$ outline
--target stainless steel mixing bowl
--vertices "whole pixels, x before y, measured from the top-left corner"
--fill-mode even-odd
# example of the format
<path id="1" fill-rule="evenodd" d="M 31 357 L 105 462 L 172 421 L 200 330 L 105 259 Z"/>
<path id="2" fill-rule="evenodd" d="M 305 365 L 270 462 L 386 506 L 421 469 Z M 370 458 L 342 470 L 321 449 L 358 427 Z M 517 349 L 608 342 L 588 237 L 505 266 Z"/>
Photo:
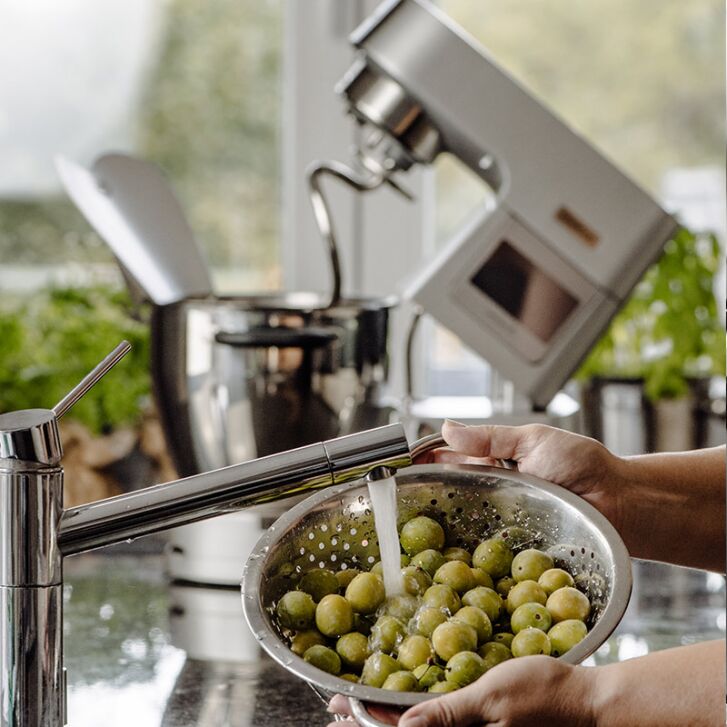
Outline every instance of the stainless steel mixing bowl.
<path id="1" fill-rule="evenodd" d="M 606 518 L 581 498 L 560 487 L 539 478 L 495 467 L 447 465 L 415 465 L 396 473 L 400 524 L 419 514 L 429 514 L 444 525 L 449 544 L 472 548 L 481 540 L 506 530 L 514 548 L 537 547 L 550 552 L 558 566 L 574 574 L 577 586 L 587 594 L 592 604 L 588 636 L 560 659 L 569 663 L 578 663 L 594 652 L 611 634 L 624 614 L 632 590 L 631 561 L 621 538 Z M 380 724 L 365 713 L 365 702 L 399 706 L 409 706 L 437 695 L 394 692 L 351 683 L 320 671 L 291 652 L 272 617 L 274 606 L 282 594 L 295 587 L 298 574 L 314 568 L 370 567 L 378 558 L 379 550 L 366 482 L 359 481 L 322 491 L 306 499 L 278 519 L 260 539 L 246 564 L 242 582 L 242 603 L 248 623 L 263 648 L 274 659 L 327 697 L 339 692 L 350 697 L 359 722 L 368 725 Z"/>

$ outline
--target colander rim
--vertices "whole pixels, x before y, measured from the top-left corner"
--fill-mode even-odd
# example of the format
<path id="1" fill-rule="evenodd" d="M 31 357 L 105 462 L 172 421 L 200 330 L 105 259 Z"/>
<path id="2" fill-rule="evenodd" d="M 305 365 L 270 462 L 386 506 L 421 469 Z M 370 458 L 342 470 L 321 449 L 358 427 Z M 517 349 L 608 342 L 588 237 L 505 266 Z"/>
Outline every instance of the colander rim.
<path id="1" fill-rule="evenodd" d="M 351 683 L 323 672 L 292 652 L 266 621 L 260 594 L 260 586 L 267 553 L 290 529 L 312 510 L 328 500 L 337 498 L 366 484 L 362 478 L 354 481 L 321 490 L 297 504 L 278 518 L 258 540 L 244 567 L 241 583 L 241 597 L 244 614 L 250 628 L 263 649 L 273 660 L 299 677 L 331 694 L 340 693 L 366 702 L 406 707 L 440 696 L 436 694 L 407 692 L 390 692 L 377 688 Z M 495 477 L 538 488 L 571 506 L 593 523 L 596 529 L 608 543 L 613 553 L 612 572 L 612 594 L 599 619 L 583 641 L 559 658 L 565 663 L 578 664 L 597 650 L 615 630 L 627 608 L 632 590 L 631 559 L 624 543 L 616 529 L 604 515 L 582 498 L 563 487 L 529 474 L 493 466 L 448 463 L 415 465 L 397 470 L 396 477 L 425 474 L 434 476 L 442 472 L 471 472 L 487 477 Z"/>

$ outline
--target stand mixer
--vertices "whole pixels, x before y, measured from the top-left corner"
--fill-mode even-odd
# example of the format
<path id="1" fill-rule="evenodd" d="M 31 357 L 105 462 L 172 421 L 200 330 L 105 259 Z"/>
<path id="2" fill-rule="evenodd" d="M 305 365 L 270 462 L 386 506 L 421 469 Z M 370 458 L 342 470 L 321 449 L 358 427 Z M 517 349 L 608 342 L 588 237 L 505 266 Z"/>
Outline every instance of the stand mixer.
<path id="1" fill-rule="evenodd" d="M 582 360 L 677 227 L 673 218 L 593 147 L 535 99 L 491 59 L 486 51 L 427 0 L 386 0 L 350 37 L 359 54 L 337 88 L 353 117 L 364 127 L 360 163 L 397 185 L 392 176 L 417 164 L 430 165 L 441 153 L 449 153 L 478 176 L 494 193 L 494 203 L 484 202 L 431 262 L 409 283 L 407 295 L 510 380 L 517 391 L 531 402 L 531 411 L 542 411 Z"/>

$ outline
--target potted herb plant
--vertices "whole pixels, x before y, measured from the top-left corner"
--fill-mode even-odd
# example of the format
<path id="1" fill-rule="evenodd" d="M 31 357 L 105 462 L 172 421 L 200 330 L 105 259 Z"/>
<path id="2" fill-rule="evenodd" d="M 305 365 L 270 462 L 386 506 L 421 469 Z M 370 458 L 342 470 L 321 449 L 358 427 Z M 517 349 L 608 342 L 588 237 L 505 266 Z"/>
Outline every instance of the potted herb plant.
<path id="1" fill-rule="evenodd" d="M 725 331 L 714 294 L 715 281 L 721 262 L 720 246 L 714 233 L 695 233 L 683 227 L 667 244 L 660 259 L 650 267 L 608 329 L 584 362 L 576 376 L 584 385 L 584 409 L 589 433 L 605 441 L 607 437 L 606 409 L 621 406 L 629 397 L 612 396 L 609 404 L 606 390 L 616 384 L 638 390 L 638 399 L 645 427 L 644 441 L 636 444 L 635 449 L 644 448 L 651 450 L 689 448 L 700 444 L 700 403 L 704 400 L 710 377 L 725 374 Z"/>

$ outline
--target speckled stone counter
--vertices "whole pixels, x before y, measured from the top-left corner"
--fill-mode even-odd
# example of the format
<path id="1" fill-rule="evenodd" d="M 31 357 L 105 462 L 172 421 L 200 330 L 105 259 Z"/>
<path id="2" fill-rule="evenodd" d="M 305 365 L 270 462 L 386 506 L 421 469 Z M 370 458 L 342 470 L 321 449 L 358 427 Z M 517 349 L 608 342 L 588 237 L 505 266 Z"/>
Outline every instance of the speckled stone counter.
<path id="1" fill-rule="evenodd" d="M 176 603 L 164 574 L 164 558 L 157 552 L 135 552 L 130 546 L 69 558 L 66 562 L 65 660 L 69 683 L 69 726 L 74 727 L 289 727 L 325 725 L 329 720 L 323 703 L 309 687 L 259 653 L 254 645 L 232 659 L 225 648 L 225 660 L 192 658 L 181 643 L 175 623 L 180 618 L 186 619 L 186 633 L 196 637 L 197 645 L 209 643 L 212 653 L 246 630 L 240 606 L 239 623 L 235 615 L 240 596 L 233 590 L 224 593 L 199 588 L 202 606 L 211 613 L 185 612 Z M 626 659 L 659 649 L 725 636 L 725 580 L 718 575 L 649 563 L 635 563 L 635 586 L 629 610 L 615 633 L 587 663 L 599 664 Z M 227 621 L 214 611 L 216 601 L 227 602 Z M 209 631 L 219 623 L 220 634 Z"/>

